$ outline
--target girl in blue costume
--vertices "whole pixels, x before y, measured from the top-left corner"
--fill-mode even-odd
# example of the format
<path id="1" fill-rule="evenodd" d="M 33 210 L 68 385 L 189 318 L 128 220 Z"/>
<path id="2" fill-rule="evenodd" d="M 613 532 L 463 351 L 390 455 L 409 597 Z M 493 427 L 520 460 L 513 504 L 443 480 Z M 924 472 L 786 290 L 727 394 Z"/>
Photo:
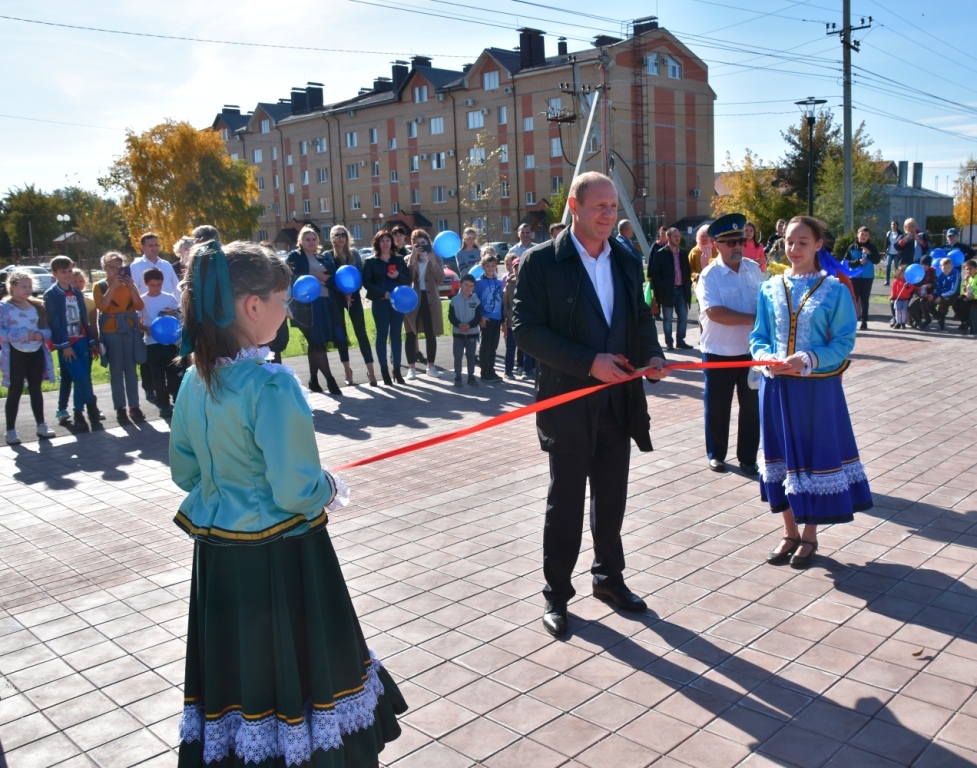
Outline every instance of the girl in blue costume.
<path id="1" fill-rule="evenodd" d="M 761 498 L 769 503 L 772 511 L 783 513 L 784 538 L 767 557 L 767 562 L 805 569 L 813 561 L 817 547 L 817 525 L 851 522 L 854 512 L 869 509 L 873 504 L 864 468 L 860 461 L 841 382 L 856 337 L 856 312 L 850 291 L 841 281 L 823 271 L 818 255 L 823 239 L 823 225 L 816 219 L 800 215 L 789 222 L 785 238 L 790 267 L 782 276 L 769 278 L 761 287 L 755 326 L 750 337 L 751 356 L 756 360 L 778 360 L 766 369 L 760 388 L 761 431 L 764 460 L 761 470 Z"/>
<path id="2" fill-rule="evenodd" d="M 395 716 L 407 707 L 391 677 L 367 647 L 326 528 L 328 510 L 346 505 L 349 489 L 320 467 L 310 407 L 293 371 L 266 361 L 267 347 L 286 317 L 290 270 L 272 251 L 250 242 L 233 242 L 222 248 L 213 242 L 198 247 L 187 274 L 183 305 L 185 325 L 182 353 L 193 357 L 177 399 L 171 427 L 170 462 L 173 481 L 188 493 L 174 521 L 195 540 L 188 624 L 184 711 L 180 726 L 179 765 L 217 768 L 307 766 L 327 768 L 376 766 L 383 746 L 401 733 Z"/>

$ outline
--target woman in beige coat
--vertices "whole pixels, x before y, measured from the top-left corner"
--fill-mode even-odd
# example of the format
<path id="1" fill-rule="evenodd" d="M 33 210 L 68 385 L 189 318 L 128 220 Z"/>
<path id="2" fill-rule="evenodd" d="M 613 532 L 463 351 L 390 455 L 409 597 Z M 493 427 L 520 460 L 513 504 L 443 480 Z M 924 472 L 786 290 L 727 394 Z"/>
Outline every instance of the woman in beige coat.
<path id="1" fill-rule="evenodd" d="M 406 339 L 406 354 L 409 367 L 407 379 L 417 379 L 416 364 L 417 360 L 426 361 L 419 354 L 418 334 L 424 332 L 426 341 L 426 360 L 428 376 L 439 377 L 440 373 L 434 364 L 437 347 L 437 337 L 443 333 L 443 318 L 439 293 L 439 288 L 444 279 L 444 265 L 442 259 L 434 252 L 427 232 L 416 228 L 411 235 L 411 252 L 405 260 L 411 276 L 412 285 L 419 298 L 418 305 L 415 310 L 405 315 Z"/>

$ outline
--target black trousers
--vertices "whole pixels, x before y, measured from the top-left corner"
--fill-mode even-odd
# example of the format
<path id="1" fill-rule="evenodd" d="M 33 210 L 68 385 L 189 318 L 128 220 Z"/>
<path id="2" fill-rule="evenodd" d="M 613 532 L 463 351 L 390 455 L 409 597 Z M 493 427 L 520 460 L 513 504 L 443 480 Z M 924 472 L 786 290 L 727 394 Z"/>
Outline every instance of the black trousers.
<path id="1" fill-rule="evenodd" d="M 486 324 L 481 333 L 481 339 L 479 347 L 479 362 L 482 378 L 495 376 L 495 365 L 501 332 L 501 319 L 486 319 Z"/>
<path id="2" fill-rule="evenodd" d="M 748 385 L 749 368 L 733 368 L 705 370 L 705 433 L 708 458 L 725 461 L 727 457 L 732 399 L 735 391 L 739 406 L 737 446 L 737 460 L 744 464 L 756 464 L 760 435 L 759 402 L 757 390 L 750 389 Z M 726 356 L 702 353 L 703 362 L 751 360 L 750 355 Z"/>
<path id="3" fill-rule="evenodd" d="M 9 372 L 10 384 L 5 405 L 6 431 L 15 430 L 20 401 L 25 382 L 27 384 L 32 412 L 36 423 L 40 424 L 44 421 L 43 410 L 42 382 L 45 370 L 45 360 L 43 348 L 31 353 L 26 353 L 10 346 Z"/>
<path id="4" fill-rule="evenodd" d="M 874 281 L 872 278 L 852 278 L 852 283 L 855 291 L 856 299 L 856 308 L 859 315 L 859 320 L 864 323 L 868 320 L 872 286 Z"/>
<path id="5" fill-rule="evenodd" d="M 594 583 L 617 584 L 623 583 L 624 558 L 621 533 L 627 497 L 630 449 L 630 440 L 627 428 L 616 420 L 609 403 L 598 421 L 596 449 L 591 456 L 588 445 L 583 450 L 565 453 L 549 452 L 550 480 L 547 497 L 543 541 L 543 569 L 546 582 L 543 594 L 546 599 L 556 602 L 566 602 L 576 594 L 570 579 L 581 548 L 585 492 L 589 481 L 590 493 L 590 527 L 594 543 L 594 559 L 591 568 Z"/>
<path id="6" fill-rule="evenodd" d="M 170 400 L 174 403 L 180 387 L 182 371 L 175 359 L 178 353 L 178 346 L 155 343 L 146 345 L 147 353 L 147 361 L 146 365 L 149 369 L 155 394 L 157 399 L 155 404 L 161 409 L 170 406 Z"/>
<path id="7" fill-rule="evenodd" d="M 366 330 L 363 304 L 361 299 L 355 299 L 346 307 L 362 355 L 365 363 L 372 364 L 374 360 L 370 340 Z M 341 362 L 348 363 L 350 359 L 348 338 L 346 343 L 337 345 Z"/>
<path id="8" fill-rule="evenodd" d="M 414 328 L 424 327 L 426 346 L 426 359 L 428 365 L 434 365 L 437 347 L 437 336 L 432 330 L 432 321 L 430 307 L 427 300 L 427 291 L 421 291 L 417 314 L 414 321 Z M 405 338 L 406 354 L 408 365 L 415 365 L 417 360 L 418 340 L 418 333 L 408 331 Z"/>

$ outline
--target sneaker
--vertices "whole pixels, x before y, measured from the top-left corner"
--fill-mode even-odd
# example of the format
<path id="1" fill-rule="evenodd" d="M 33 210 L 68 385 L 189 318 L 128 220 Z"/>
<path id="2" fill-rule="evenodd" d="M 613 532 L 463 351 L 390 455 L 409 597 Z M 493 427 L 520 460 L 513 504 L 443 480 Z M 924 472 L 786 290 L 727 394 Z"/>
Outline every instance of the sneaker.
<path id="1" fill-rule="evenodd" d="M 22 442 L 17 433 L 16 430 L 8 430 L 6 434 L 6 443 L 9 445 L 18 445 Z"/>
<path id="2" fill-rule="evenodd" d="M 455 387 L 461 387 L 462 385 L 462 380 L 461 376 L 456 376 L 453 383 Z"/>
<path id="3" fill-rule="evenodd" d="M 468 384 L 472 386 L 478 386 L 478 382 L 475 375 L 473 374 L 472 374 L 468 376 Z"/>
<path id="4" fill-rule="evenodd" d="M 70 413 L 66 410 L 58 410 L 56 413 L 56 419 L 58 423 L 64 425 L 70 421 Z"/>
<path id="5" fill-rule="evenodd" d="M 46 423 L 42 422 L 37 425 L 36 430 L 36 435 L 41 438 L 45 438 L 49 439 L 55 437 L 55 433 Z"/>
<path id="6" fill-rule="evenodd" d="M 506 379 L 511 380 L 515 380 L 515 375 L 511 372 L 505 372 L 504 377 Z"/>
<path id="7" fill-rule="evenodd" d="M 408 380 L 416 380 L 417 376 L 416 369 L 412 367 L 408 368 L 407 377 Z"/>
<path id="8" fill-rule="evenodd" d="M 145 416 L 139 407 L 129 408 L 129 418 L 134 422 L 140 422 L 145 421 Z"/>
<path id="9" fill-rule="evenodd" d="M 433 365 L 428 365 L 427 370 L 427 374 L 432 377 L 436 378 L 440 378 L 441 374 L 439 370 Z"/>

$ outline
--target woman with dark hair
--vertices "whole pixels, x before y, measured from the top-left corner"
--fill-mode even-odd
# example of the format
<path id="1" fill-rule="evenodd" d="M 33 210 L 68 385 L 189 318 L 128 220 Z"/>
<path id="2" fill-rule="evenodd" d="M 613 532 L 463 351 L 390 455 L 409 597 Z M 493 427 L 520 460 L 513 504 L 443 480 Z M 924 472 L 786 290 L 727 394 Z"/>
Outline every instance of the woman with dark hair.
<path id="1" fill-rule="evenodd" d="M 858 229 L 856 242 L 851 246 L 847 255 L 847 260 L 856 299 L 856 307 L 858 311 L 860 322 L 859 330 L 868 330 L 867 322 L 872 288 L 875 275 L 875 267 L 882 260 L 877 248 L 871 241 L 869 227 L 863 226 Z"/>
<path id="2" fill-rule="evenodd" d="M 366 330 L 364 311 L 361 294 L 359 290 L 351 294 L 342 293 L 336 289 L 336 299 L 340 308 L 348 313 L 362 355 L 368 371 L 369 384 L 374 387 L 378 386 L 374 369 L 374 360 Z M 347 229 L 341 225 L 334 225 L 330 231 L 331 253 L 337 269 L 349 265 L 357 269 L 362 278 L 363 262 L 357 251 L 352 246 L 351 238 Z M 344 366 L 346 385 L 353 385 L 353 377 L 350 361 L 348 337 L 346 342 L 338 345 L 340 359 Z"/>
<path id="3" fill-rule="evenodd" d="M 390 300 L 391 292 L 399 286 L 409 286 L 411 282 L 410 273 L 402 256 L 396 253 L 393 235 L 381 229 L 374 237 L 372 244 L 375 255 L 366 259 L 363 268 L 363 286 L 366 291 L 366 296 L 371 302 L 371 308 L 376 330 L 376 355 L 380 365 L 381 375 L 385 385 L 390 386 L 395 381 L 401 384 L 405 383 L 400 370 L 401 363 L 403 315 L 394 308 Z M 393 380 L 387 365 L 387 349 L 388 338 L 390 343 Z"/>
<path id="4" fill-rule="evenodd" d="M 417 308 L 405 316 L 407 357 L 409 367 L 408 379 L 417 379 L 415 367 L 418 357 L 419 344 L 418 339 L 421 332 L 425 333 L 427 374 L 436 378 L 441 375 L 434 364 L 437 348 L 437 337 L 443 333 L 443 318 L 439 292 L 439 288 L 444 279 L 444 263 L 433 250 L 430 238 L 424 229 L 415 229 L 411 235 L 412 251 L 405 261 L 411 275 L 411 282 L 419 299 Z"/>
<path id="5" fill-rule="evenodd" d="M 869 509 L 873 503 L 864 467 L 860 460 L 840 377 L 848 366 L 856 335 L 855 308 L 846 285 L 823 271 L 819 256 L 824 240 L 824 225 L 816 219 L 800 215 L 790 220 L 785 234 L 786 255 L 791 265 L 782 276 L 770 278 L 761 285 L 755 325 L 750 337 L 751 356 L 757 361 L 778 361 L 764 369 L 759 391 L 764 461 L 761 466 L 761 499 L 769 503 L 771 511 L 782 514 L 784 533 L 781 543 L 767 555 L 767 562 L 776 565 L 788 563 L 797 570 L 809 567 L 818 548 L 817 525 L 852 522 L 854 512 Z"/>
<path id="6" fill-rule="evenodd" d="M 744 235 L 746 242 L 743 248 L 743 256 L 752 260 L 760 266 L 761 272 L 765 272 L 766 268 L 766 253 L 760 241 L 760 234 L 755 224 L 751 221 L 747 221 L 744 226 Z"/>
<path id="7" fill-rule="evenodd" d="M 297 248 L 288 254 L 286 261 L 291 270 L 293 283 L 300 277 L 311 274 L 320 282 L 320 296 L 310 303 L 292 302 L 292 325 L 300 329 L 307 342 L 310 373 L 309 388 L 312 392 L 323 393 L 318 378 L 319 371 L 324 374 L 328 391 L 334 395 L 340 395 L 341 391 L 331 372 L 328 361 L 327 346 L 329 342 L 343 343 L 346 338 L 344 326 L 341 322 L 342 316 L 337 304 L 331 300 L 328 285 L 336 270 L 335 262 L 330 254 L 320 252 L 318 232 L 307 224 L 299 231 Z"/>

